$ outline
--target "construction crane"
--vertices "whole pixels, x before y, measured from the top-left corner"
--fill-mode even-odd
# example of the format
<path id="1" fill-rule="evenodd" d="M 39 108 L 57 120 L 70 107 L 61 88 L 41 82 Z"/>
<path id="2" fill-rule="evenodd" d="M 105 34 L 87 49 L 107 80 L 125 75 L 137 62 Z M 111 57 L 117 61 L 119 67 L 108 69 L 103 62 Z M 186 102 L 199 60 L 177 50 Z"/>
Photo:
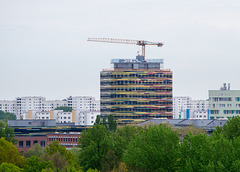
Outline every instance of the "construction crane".
<path id="1" fill-rule="evenodd" d="M 157 45 L 158 47 L 162 47 L 163 45 L 163 43 L 159 42 L 153 42 L 142 40 L 137 40 L 123 39 L 107 38 L 88 38 L 88 41 L 100 42 L 113 43 L 128 44 L 133 44 L 137 45 L 142 46 L 142 55 L 144 58 L 145 60 L 145 46 L 148 45 Z"/>

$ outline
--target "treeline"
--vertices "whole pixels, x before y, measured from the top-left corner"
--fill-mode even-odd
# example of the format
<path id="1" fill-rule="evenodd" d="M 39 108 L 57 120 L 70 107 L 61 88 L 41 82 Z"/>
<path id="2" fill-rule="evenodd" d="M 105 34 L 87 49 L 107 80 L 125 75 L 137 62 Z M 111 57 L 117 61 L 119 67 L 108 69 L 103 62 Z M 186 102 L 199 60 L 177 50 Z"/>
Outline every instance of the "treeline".
<path id="1" fill-rule="evenodd" d="M 0 121 L 2 121 L 6 123 L 7 123 L 8 120 L 15 120 L 16 119 L 16 115 L 12 113 L 6 112 L 4 112 L 0 110 Z"/>
<path id="2" fill-rule="evenodd" d="M 88 129 L 83 132 L 79 141 L 79 146 L 68 151 L 64 146 L 60 146 L 57 141 L 52 142 L 44 149 L 37 144 L 32 148 L 23 156 L 18 153 L 17 149 L 12 143 L 7 141 L 3 138 L 0 139 L 0 171 L 31 171 L 36 172 L 40 171 L 85 172 L 100 171 L 105 172 L 130 172 L 135 171 L 152 172 L 171 171 L 181 172 L 190 171 L 194 172 L 211 171 L 232 172 L 239 171 L 240 167 L 240 117 L 235 117 L 226 123 L 223 127 L 219 127 L 209 136 L 202 131 L 190 128 L 183 132 L 183 129 L 174 129 L 170 126 L 164 124 L 156 125 L 149 125 L 142 127 L 127 126 L 116 128 L 113 118 L 109 117 L 107 122 L 105 117 L 103 120 L 97 119 L 95 124 L 92 129 Z M 179 137 L 179 133 L 185 136 L 182 140 Z"/>
<path id="3" fill-rule="evenodd" d="M 127 126 L 119 128 L 114 132 L 111 131 L 102 125 L 95 125 L 92 130 L 87 130 L 83 132 L 80 142 L 81 151 L 79 155 L 79 163 L 83 168 L 84 171 L 91 168 L 101 171 L 142 171 L 146 172 L 159 171 L 176 171 L 180 172 L 191 171 L 233 171 L 231 172 L 239 171 L 240 167 L 240 117 L 234 117 L 222 127 L 218 127 L 210 136 L 203 132 L 194 132 L 184 133 L 185 137 L 181 140 L 179 137 L 179 132 L 181 133 L 183 129 L 173 129 L 169 126 L 160 124 L 161 125 L 153 125 L 145 126 L 144 128 Z"/>

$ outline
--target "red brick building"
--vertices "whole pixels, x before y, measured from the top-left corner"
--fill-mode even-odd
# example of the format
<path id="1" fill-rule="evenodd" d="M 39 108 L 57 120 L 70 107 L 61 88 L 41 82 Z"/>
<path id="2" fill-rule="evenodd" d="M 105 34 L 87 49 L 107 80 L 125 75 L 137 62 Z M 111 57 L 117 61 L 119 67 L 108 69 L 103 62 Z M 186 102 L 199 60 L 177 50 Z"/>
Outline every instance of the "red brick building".
<path id="1" fill-rule="evenodd" d="M 19 135 L 14 138 L 18 140 L 17 147 L 20 152 L 24 153 L 32 147 L 37 143 L 38 144 L 42 147 L 45 147 L 50 143 L 55 140 L 58 140 L 59 144 L 67 147 L 68 148 L 79 145 L 78 144 L 78 138 L 80 137 L 80 133 L 50 133 L 46 135 Z"/>

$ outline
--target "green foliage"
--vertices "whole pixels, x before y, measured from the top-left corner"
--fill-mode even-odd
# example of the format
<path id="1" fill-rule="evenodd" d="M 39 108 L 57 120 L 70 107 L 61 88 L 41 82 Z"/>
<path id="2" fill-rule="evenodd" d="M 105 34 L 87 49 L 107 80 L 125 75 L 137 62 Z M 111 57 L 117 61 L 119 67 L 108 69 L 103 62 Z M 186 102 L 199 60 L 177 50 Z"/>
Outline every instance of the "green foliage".
<path id="1" fill-rule="evenodd" d="M 114 116 L 112 115 L 108 115 L 108 129 L 111 131 L 116 131 L 117 127 L 117 124 L 115 120 L 114 121 Z"/>
<path id="2" fill-rule="evenodd" d="M 102 122 L 102 126 L 103 126 L 107 128 L 106 116 L 103 116 Z"/>
<path id="3" fill-rule="evenodd" d="M 97 115 L 96 121 L 95 121 L 94 125 L 101 125 L 101 119 L 100 115 Z"/>
<path id="4" fill-rule="evenodd" d="M 10 142 L 9 142 L 3 138 L 0 138 L 0 164 L 4 163 L 2 162 L 9 163 L 19 166 L 20 167 L 21 167 L 25 165 L 25 158 L 22 156 L 20 156 L 18 151 L 15 145 L 14 145 Z"/>
<path id="5" fill-rule="evenodd" d="M 100 172 L 96 169 L 91 169 L 91 168 L 86 171 L 88 172 Z"/>
<path id="6" fill-rule="evenodd" d="M 104 162 L 107 154 L 109 150 L 112 150 L 113 146 L 112 137 L 111 139 L 110 133 L 106 128 L 105 126 L 98 125 L 94 125 L 92 129 L 88 129 L 84 131 L 83 131 L 82 135 L 80 139 L 80 148 L 81 148 L 80 161 L 81 166 L 85 169 L 83 170 L 86 171 L 91 168 L 101 170 L 103 165 L 104 166 L 105 166 Z"/>
<path id="7" fill-rule="evenodd" d="M 12 113 L 6 112 L 4 112 L 0 110 L 0 121 L 4 121 L 2 122 L 7 123 L 8 120 L 16 120 L 16 115 Z"/>
<path id="8" fill-rule="evenodd" d="M 233 139 L 235 137 L 239 137 L 240 135 L 240 117 L 238 116 L 234 116 L 236 117 L 232 117 L 232 119 L 227 121 L 223 126 L 224 127 L 217 127 L 215 131 L 213 132 L 218 133 L 222 133 L 224 137 L 226 137 L 228 139 Z"/>
<path id="9" fill-rule="evenodd" d="M 138 134 L 142 132 L 143 131 L 142 127 L 139 127 L 137 128 L 133 126 L 127 126 L 127 125 L 123 127 L 117 129 L 115 133 L 111 134 L 113 135 L 114 143 L 114 151 L 119 161 L 122 157 L 123 153 L 126 149 L 126 148 L 130 142 L 132 140 L 136 138 Z"/>
<path id="10" fill-rule="evenodd" d="M 76 155 L 75 155 L 69 150 L 67 150 L 65 146 L 63 146 L 59 145 L 58 141 L 56 140 L 52 142 L 46 147 L 46 154 L 42 156 L 44 160 L 52 161 L 56 169 L 59 170 L 63 168 L 66 170 L 70 170 L 71 169 L 77 171 L 81 171 L 81 167 L 76 163 Z"/>
<path id="11" fill-rule="evenodd" d="M 164 125 L 160 124 L 161 125 L 154 125 L 144 129 L 146 130 L 138 134 L 138 136 L 133 139 L 129 144 L 126 151 L 123 156 L 123 162 L 125 162 L 127 166 L 134 170 L 141 171 L 174 171 L 176 168 L 176 164 L 179 154 L 179 138 L 176 132 Z"/>
<path id="12" fill-rule="evenodd" d="M 63 112 L 72 112 L 72 108 L 70 107 L 64 106 L 59 107 L 55 108 L 55 110 L 63 110 Z"/>
<path id="13" fill-rule="evenodd" d="M 24 172 L 40 172 L 44 169 L 54 168 L 53 167 L 53 163 L 51 161 L 45 162 L 47 161 L 41 161 L 39 157 L 35 156 L 30 156 L 32 157 L 28 158 L 26 164 L 27 162 L 27 164 L 24 169 Z"/>
<path id="14" fill-rule="evenodd" d="M 0 138 L 3 138 L 1 137 L 6 138 L 4 139 L 15 144 L 17 141 L 18 140 L 14 139 L 15 135 L 14 134 L 14 129 L 10 127 L 10 125 L 2 123 L 1 121 L 0 124 Z"/>
<path id="15" fill-rule="evenodd" d="M 117 128 L 117 124 L 115 120 L 114 121 L 114 116 L 112 115 L 108 115 L 108 117 L 104 116 L 103 117 L 101 122 L 101 118 L 100 115 L 98 115 L 94 124 L 95 125 L 100 125 L 104 126 L 110 131 L 111 131 L 115 132 Z M 107 120 L 108 118 L 108 122 Z"/>
<path id="16" fill-rule="evenodd" d="M 0 172 L 21 172 L 24 170 L 22 169 L 17 166 L 13 164 L 6 163 L 2 163 L 0 166 Z"/>
<path id="17" fill-rule="evenodd" d="M 43 148 L 38 144 L 36 144 L 26 152 L 24 156 L 27 158 L 30 158 L 32 156 L 36 156 L 40 158 L 44 153 L 44 148 Z"/>
<path id="18" fill-rule="evenodd" d="M 184 139 L 180 146 L 181 154 L 180 159 L 178 164 L 180 169 L 179 171 L 189 171 L 190 168 L 193 171 L 230 171 L 233 167 L 235 161 L 237 167 L 238 163 L 236 162 L 240 157 L 240 138 L 235 138 L 231 140 L 226 139 L 222 134 L 213 134 L 212 136 L 208 136 L 205 134 L 199 134 L 195 135 L 188 134 Z"/>

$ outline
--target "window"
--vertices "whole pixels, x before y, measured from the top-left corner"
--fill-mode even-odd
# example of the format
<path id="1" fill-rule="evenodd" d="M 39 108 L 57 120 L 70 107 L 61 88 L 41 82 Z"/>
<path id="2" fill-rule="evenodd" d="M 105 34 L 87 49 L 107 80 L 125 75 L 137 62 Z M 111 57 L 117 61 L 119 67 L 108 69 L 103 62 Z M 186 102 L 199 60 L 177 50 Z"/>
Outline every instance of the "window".
<path id="1" fill-rule="evenodd" d="M 33 142 L 33 146 L 34 145 L 39 142 L 36 140 L 34 140 Z"/>
<path id="2" fill-rule="evenodd" d="M 19 141 L 19 148 L 23 148 L 23 141 Z"/>
<path id="3" fill-rule="evenodd" d="M 31 147 L 31 141 L 26 141 L 26 147 Z"/>
<path id="4" fill-rule="evenodd" d="M 45 141 L 40 141 L 41 147 L 45 147 Z"/>

